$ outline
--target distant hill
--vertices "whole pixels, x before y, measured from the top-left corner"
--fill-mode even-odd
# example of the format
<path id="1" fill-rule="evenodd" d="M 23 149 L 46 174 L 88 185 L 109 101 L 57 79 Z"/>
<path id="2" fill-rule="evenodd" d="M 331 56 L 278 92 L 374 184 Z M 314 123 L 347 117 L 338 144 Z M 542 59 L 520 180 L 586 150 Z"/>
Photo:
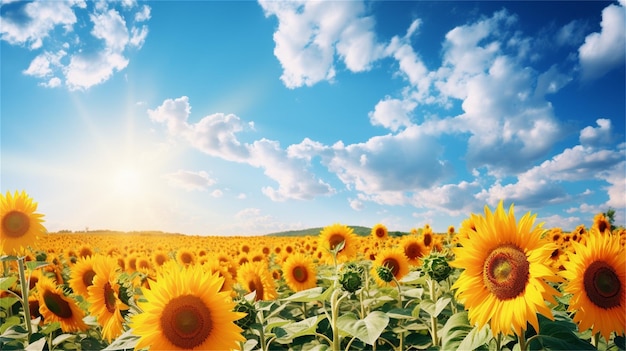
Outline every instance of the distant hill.
<path id="1" fill-rule="evenodd" d="M 315 228 L 310 228 L 299 230 L 286 231 L 270 233 L 264 235 L 269 236 L 277 236 L 281 237 L 285 236 L 289 237 L 294 236 L 318 236 L 323 229 L 323 227 L 313 227 Z M 352 228 L 355 234 L 359 236 L 367 236 L 371 235 L 371 227 L 355 226 L 348 225 L 348 227 Z M 402 232 L 396 231 L 389 231 L 389 236 L 399 236 L 407 234 Z"/>

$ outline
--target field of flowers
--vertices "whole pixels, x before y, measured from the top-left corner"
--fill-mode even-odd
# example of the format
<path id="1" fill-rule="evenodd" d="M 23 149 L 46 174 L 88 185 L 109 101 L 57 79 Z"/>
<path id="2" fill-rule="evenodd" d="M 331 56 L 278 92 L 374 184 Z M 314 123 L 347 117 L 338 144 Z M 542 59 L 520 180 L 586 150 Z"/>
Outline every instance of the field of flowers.
<path id="1" fill-rule="evenodd" d="M 0 280 L 0 350 L 117 350 L 136 349 L 165 350 L 185 349 L 208 350 L 594 350 L 624 350 L 626 322 L 626 229 L 613 227 L 612 216 L 600 213 L 571 231 L 543 227 L 530 212 L 516 219 L 513 206 L 505 209 L 503 203 L 480 214 L 469 214 L 458 230 L 450 226 L 447 233 L 434 233 L 428 225 L 400 235 L 391 235 L 383 224 L 373 224 L 370 236 L 357 236 L 351 227 L 336 222 L 306 236 L 205 237 L 156 233 L 117 233 L 111 232 L 47 233 L 36 203 L 24 192 L 1 195 L 2 276 Z"/>

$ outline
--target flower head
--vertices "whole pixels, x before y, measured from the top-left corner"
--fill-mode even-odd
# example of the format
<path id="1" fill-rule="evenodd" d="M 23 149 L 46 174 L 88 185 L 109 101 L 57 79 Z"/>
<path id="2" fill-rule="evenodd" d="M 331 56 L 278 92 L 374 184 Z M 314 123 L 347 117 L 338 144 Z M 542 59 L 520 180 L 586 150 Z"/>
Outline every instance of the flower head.
<path id="1" fill-rule="evenodd" d="M 0 235 L 1 251 L 9 255 L 17 255 L 22 249 L 34 244 L 40 234 L 46 233 L 43 224 L 43 215 L 36 213 L 37 205 L 25 192 L 19 193 L 16 191 L 14 195 L 7 191 L 6 196 L 0 193 Z"/>

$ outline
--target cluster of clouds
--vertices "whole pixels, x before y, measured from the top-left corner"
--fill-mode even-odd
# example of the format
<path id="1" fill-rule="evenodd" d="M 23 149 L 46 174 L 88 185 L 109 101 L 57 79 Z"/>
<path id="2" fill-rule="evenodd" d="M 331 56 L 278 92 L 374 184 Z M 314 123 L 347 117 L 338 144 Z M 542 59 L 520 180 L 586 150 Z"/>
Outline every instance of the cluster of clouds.
<path id="1" fill-rule="evenodd" d="M 124 70 L 129 63 L 127 51 L 141 48 L 148 34 L 147 22 L 151 17 L 149 5 L 138 5 L 135 0 L 126 0 L 118 2 L 87 2 L 83 0 L 22 2 L 2 0 L 2 25 L 0 29 L 0 38 L 12 45 L 19 45 L 38 53 L 22 73 L 40 80 L 40 85 L 51 88 L 65 86 L 70 90 L 83 90 L 107 81 L 117 72 Z M 88 17 L 88 23 L 78 19 Z M 84 27 L 88 25 L 91 29 L 87 31 Z M 84 33 L 90 33 L 87 38 Z"/>
<path id="2" fill-rule="evenodd" d="M 530 209 L 552 204 L 583 203 L 570 211 L 594 212 L 610 208 L 626 208 L 625 143 L 615 144 L 618 139 L 609 119 L 598 118 L 595 125 L 585 126 L 580 132 L 579 143 L 549 158 L 550 152 L 566 132 L 547 97 L 576 79 L 583 81 L 600 77 L 624 62 L 625 22 L 624 2 L 607 6 L 602 13 L 601 31 L 584 36 L 576 28 L 576 22 L 569 23 L 555 33 L 554 41 L 578 53 L 573 67 L 555 64 L 545 71 L 538 71 L 528 64 L 538 59 L 534 41 L 516 29 L 517 17 L 505 10 L 451 30 L 444 36 L 441 67 L 429 69 L 411 44 L 411 38 L 419 34 L 421 19 L 416 19 L 402 36 L 394 36 L 388 43 L 379 42 L 374 31 L 375 22 L 361 2 L 291 2 L 259 1 L 266 15 L 278 18 L 274 53 L 284 69 L 281 79 L 287 88 L 296 88 L 336 79 L 339 63 L 352 73 L 370 70 L 379 59 L 391 58 L 396 61 L 397 73 L 407 81 L 401 95 L 383 97 L 369 114 L 370 124 L 387 128 L 388 134 L 374 136 L 363 142 L 346 145 L 341 141 L 329 146 L 310 139 L 282 148 L 278 141 L 262 139 L 246 144 L 239 140 L 238 133 L 255 128 L 252 122 L 246 123 L 237 116 L 218 113 L 206 116 L 195 123 L 188 122 L 191 106 L 187 96 L 168 100 L 148 113 L 153 121 L 165 124 L 171 135 L 182 137 L 194 147 L 212 156 L 261 168 L 278 186 L 262 188 L 263 193 L 273 200 L 307 199 L 339 192 L 312 171 L 313 159 L 317 160 L 357 195 L 347 200 L 356 211 L 369 202 L 388 205 L 409 205 L 426 210 L 458 215 L 478 210 L 485 202 L 494 206 L 501 198 Z M 446 158 L 446 137 L 465 143 L 465 161 L 474 178 L 451 183 L 456 169 Z M 604 205 L 588 206 L 584 202 L 596 189 L 573 194 L 565 188 L 567 184 L 589 180 L 602 182 L 609 199 Z M 420 106 L 450 107 L 460 102 L 462 113 L 445 117 L 417 117 Z"/>

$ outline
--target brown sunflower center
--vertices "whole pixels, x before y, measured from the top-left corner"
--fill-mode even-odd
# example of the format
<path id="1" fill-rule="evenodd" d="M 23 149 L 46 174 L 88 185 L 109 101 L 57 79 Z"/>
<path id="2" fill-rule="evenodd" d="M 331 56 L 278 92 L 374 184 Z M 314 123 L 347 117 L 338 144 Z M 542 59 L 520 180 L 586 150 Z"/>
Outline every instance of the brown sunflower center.
<path id="1" fill-rule="evenodd" d="M 248 282 L 248 288 L 250 292 L 255 291 L 256 291 L 256 295 L 255 300 L 262 300 L 263 298 L 264 290 L 262 282 L 258 278 L 254 278 Z"/>
<path id="2" fill-rule="evenodd" d="M 388 268 L 395 277 L 398 273 L 400 268 L 400 264 L 395 258 L 389 257 L 390 258 L 385 258 L 382 263 L 382 266 L 384 266 Z"/>
<path id="3" fill-rule="evenodd" d="M 382 238 L 384 237 L 386 233 L 384 229 L 382 228 L 376 228 L 375 234 L 378 238 Z"/>
<path id="4" fill-rule="evenodd" d="M 598 223 L 598 228 L 600 232 L 600 233 L 604 233 L 609 227 L 607 223 L 608 222 L 604 220 L 600 220 Z"/>
<path id="5" fill-rule="evenodd" d="M 93 278 L 95 277 L 96 273 L 91 269 L 90 269 L 84 273 L 82 277 L 83 284 L 87 287 L 91 286 L 93 283 Z"/>
<path id="6" fill-rule="evenodd" d="M 72 311 L 70 306 L 68 302 L 60 295 L 50 290 L 45 290 L 43 298 L 44 298 L 44 302 L 47 308 L 58 317 L 66 319 L 72 317 Z"/>
<path id="7" fill-rule="evenodd" d="M 162 266 L 167 260 L 167 256 L 163 254 L 157 254 L 155 258 L 155 262 L 156 262 L 158 266 Z"/>
<path id="8" fill-rule="evenodd" d="M 621 283 L 617 274 L 613 268 L 607 263 L 603 261 L 595 261 L 589 265 L 585 271 L 583 280 L 585 292 L 590 300 L 596 305 L 604 309 L 609 309 L 620 305 Z"/>
<path id="9" fill-rule="evenodd" d="M 306 268 L 302 266 L 297 266 L 293 268 L 293 277 L 297 282 L 302 283 L 307 281 L 308 276 L 308 272 Z"/>
<path id="10" fill-rule="evenodd" d="M 185 252 L 181 254 L 180 259 L 183 264 L 189 264 L 193 263 L 193 256 L 189 253 Z"/>
<path id="11" fill-rule="evenodd" d="M 116 303 L 117 299 L 115 293 L 115 291 L 111 286 L 109 282 L 107 282 L 104 286 L 104 294 L 105 306 L 106 308 L 109 313 L 114 313 L 116 309 Z"/>
<path id="12" fill-rule="evenodd" d="M 529 279 L 529 263 L 525 254 L 516 246 L 507 244 L 498 247 L 490 253 L 484 263 L 483 270 L 483 281 L 488 290 L 496 296 L 500 300 L 508 300 L 516 297 L 524 291 Z"/>
<path id="13" fill-rule="evenodd" d="M 417 243 L 410 243 L 405 247 L 404 251 L 406 256 L 410 259 L 416 259 L 422 257 L 424 253 L 423 252 L 421 246 Z"/>
<path id="14" fill-rule="evenodd" d="M 213 326 L 211 315 L 211 311 L 199 297 L 192 295 L 182 295 L 170 300 L 162 311 L 160 321 L 163 333 L 168 340 L 175 346 L 185 349 L 191 349 L 200 345 L 204 342 L 211 333 Z"/>
<path id="15" fill-rule="evenodd" d="M 429 246 L 431 245 L 432 241 L 432 235 L 430 233 L 426 233 L 425 235 L 424 233 L 423 239 L 424 245 L 428 247 Z"/>
<path id="16" fill-rule="evenodd" d="M 28 216 L 22 212 L 14 210 L 9 212 L 3 217 L 2 222 L 2 233 L 10 237 L 18 238 L 22 236 L 27 233 L 30 228 L 30 221 Z"/>
<path id="17" fill-rule="evenodd" d="M 342 242 L 346 239 L 345 238 L 343 235 L 339 234 L 334 234 L 329 237 L 329 241 L 330 249 L 333 250 Z"/>

